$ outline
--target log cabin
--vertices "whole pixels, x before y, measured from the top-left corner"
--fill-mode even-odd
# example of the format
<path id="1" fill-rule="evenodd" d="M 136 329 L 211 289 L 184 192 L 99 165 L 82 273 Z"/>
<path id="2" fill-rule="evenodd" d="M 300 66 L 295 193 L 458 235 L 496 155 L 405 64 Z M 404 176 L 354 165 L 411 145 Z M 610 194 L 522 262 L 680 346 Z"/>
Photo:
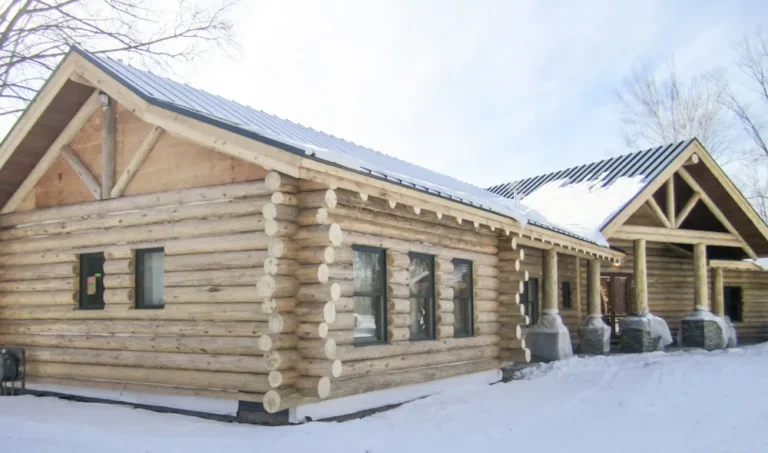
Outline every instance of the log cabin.
<path id="1" fill-rule="evenodd" d="M 276 421 L 299 421 L 334 416 L 413 399 L 460 382 L 497 382 L 503 366 L 531 360 L 520 328 L 529 321 L 520 302 L 528 277 L 523 246 L 546 257 L 542 302 L 556 316 L 558 256 L 611 265 L 621 263 L 626 254 L 592 238 L 553 225 L 518 202 L 363 147 L 75 47 L 65 57 L 0 146 L 0 345 L 25 348 L 27 388 L 33 390 L 258 420 L 271 413 Z"/>
<path id="2" fill-rule="evenodd" d="M 651 313 L 664 320 L 683 346 L 718 347 L 696 333 L 702 323 L 702 315 L 711 312 L 727 319 L 743 341 L 765 341 L 768 337 L 768 273 L 754 261 L 768 254 L 768 227 L 698 140 L 691 140 L 645 150 L 489 188 L 492 193 L 521 200 L 522 204 L 544 215 L 551 223 L 574 231 L 599 232 L 612 248 L 622 251 L 627 258 L 620 263 L 591 263 L 601 267 L 590 274 L 587 263 L 577 258 L 560 261 L 559 306 L 561 315 L 576 343 L 582 342 L 582 349 L 594 352 L 599 347 L 585 336 L 585 322 L 591 317 L 604 319 L 606 328 L 627 352 L 653 349 L 657 346 L 631 341 L 633 335 L 622 331 L 622 321 Z M 528 314 L 534 323 L 539 315 L 537 280 L 541 271 L 541 252 L 524 248 L 527 257 L 521 267 L 529 272 L 531 291 L 522 298 Z M 595 306 L 580 304 L 590 287 L 599 292 Z"/>

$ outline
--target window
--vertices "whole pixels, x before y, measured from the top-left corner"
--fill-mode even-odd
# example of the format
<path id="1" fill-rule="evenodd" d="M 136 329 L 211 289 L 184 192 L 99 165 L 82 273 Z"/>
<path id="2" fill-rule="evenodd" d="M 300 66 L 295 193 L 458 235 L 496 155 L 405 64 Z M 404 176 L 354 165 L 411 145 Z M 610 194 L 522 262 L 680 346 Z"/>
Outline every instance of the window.
<path id="1" fill-rule="evenodd" d="M 529 318 L 529 325 L 533 325 L 538 322 L 539 304 L 538 278 L 531 278 L 526 282 L 524 284 L 524 289 L 522 301 L 525 309 L 525 313 Z"/>
<path id="2" fill-rule="evenodd" d="M 729 317 L 732 322 L 743 322 L 742 305 L 742 288 L 739 286 L 724 286 L 724 309 L 725 315 Z"/>
<path id="3" fill-rule="evenodd" d="M 561 283 L 562 303 L 564 309 L 571 309 L 572 307 L 571 292 L 570 281 L 565 281 Z"/>
<path id="4" fill-rule="evenodd" d="M 434 300 L 434 256 L 416 253 L 409 253 L 410 261 L 409 269 L 410 277 L 409 281 L 411 312 L 410 338 L 413 340 L 430 339 L 434 338 L 435 333 Z"/>
<path id="5" fill-rule="evenodd" d="M 460 259 L 453 259 L 454 269 L 453 279 L 454 301 L 454 336 L 458 337 L 473 336 L 473 267 L 471 261 Z"/>
<path id="6" fill-rule="evenodd" d="M 386 267 L 385 250 L 371 247 L 355 246 L 353 261 L 354 287 L 354 344 L 368 344 L 386 342 Z"/>
<path id="7" fill-rule="evenodd" d="M 81 309 L 104 309 L 104 303 L 103 296 L 104 294 L 104 285 L 103 281 L 104 271 L 103 269 L 105 260 L 104 254 L 100 252 L 80 255 L 80 290 L 79 304 Z"/>
<path id="8" fill-rule="evenodd" d="M 164 250 L 161 248 L 149 249 L 136 250 L 135 254 L 136 270 L 135 280 L 136 290 L 136 308 L 145 309 L 159 309 L 164 307 L 163 291 L 164 289 Z"/>

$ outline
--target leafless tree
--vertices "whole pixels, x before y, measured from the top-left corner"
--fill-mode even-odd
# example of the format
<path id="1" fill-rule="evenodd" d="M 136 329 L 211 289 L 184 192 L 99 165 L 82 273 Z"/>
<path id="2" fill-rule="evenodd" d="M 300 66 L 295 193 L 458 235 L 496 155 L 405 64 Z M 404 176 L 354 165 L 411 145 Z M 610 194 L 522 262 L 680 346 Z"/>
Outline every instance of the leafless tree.
<path id="1" fill-rule="evenodd" d="M 658 75 L 646 69 L 635 70 L 624 82 L 623 88 L 617 92 L 617 99 L 624 128 L 624 139 L 628 146 L 636 148 L 666 144 L 697 137 L 702 141 L 715 158 L 722 162 L 729 159 L 731 143 L 731 128 L 727 119 L 727 110 L 722 101 L 723 94 L 718 84 L 707 74 L 696 76 L 685 82 L 680 80 L 673 65 L 669 64 L 664 72 Z"/>
<path id="2" fill-rule="evenodd" d="M 226 17 L 227 12 L 236 0 L 5 0 L 0 3 L 0 115 L 18 114 L 25 108 L 55 66 L 74 44 L 95 53 L 116 56 L 134 61 L 139 65 L 170 68 L 169 61 L 182 59 L 188 62 L 198 57 L 201 53 L 214 48 L 230 49 L 235 46 L 232 35 L 232 24 Z"/>

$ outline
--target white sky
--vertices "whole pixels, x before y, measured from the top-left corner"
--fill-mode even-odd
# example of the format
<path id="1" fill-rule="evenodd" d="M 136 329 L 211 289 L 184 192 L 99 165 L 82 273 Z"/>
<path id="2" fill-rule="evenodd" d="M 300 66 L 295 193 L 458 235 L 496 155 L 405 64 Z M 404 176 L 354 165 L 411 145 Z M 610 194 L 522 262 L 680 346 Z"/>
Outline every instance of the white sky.
<path id="1" fill-rule="evenodd" d="M 566 6 L 552 7 L 553 2 L 516 1 L 350 1 L 244 0 L 232 13 L 242 53 L 234 57 L 211 55 L 183 76 L 191 85 L 484 187 L 629 151 L 623 143 L 614 100 L 623 78 L 637 65 L 660 66 L 674 56 L 681 75 L 728 65 L 733 61 L 733 44 L 768 18 L 768 5 L 761 1 L 702 2 L 646 0 L 642 2 L 606 1 L 563 2 Z"/>

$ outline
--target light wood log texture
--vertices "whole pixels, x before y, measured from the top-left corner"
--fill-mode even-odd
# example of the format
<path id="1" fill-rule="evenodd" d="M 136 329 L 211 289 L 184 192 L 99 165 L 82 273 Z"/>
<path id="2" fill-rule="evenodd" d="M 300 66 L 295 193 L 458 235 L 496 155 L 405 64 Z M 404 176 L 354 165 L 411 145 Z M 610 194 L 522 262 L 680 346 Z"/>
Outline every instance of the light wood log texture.
<path id="1" fill-rule="evenodd" d="M 320 339 L 324 338 L 328 335 L 329 331 L 329 327 L 327 323 L 301 323 L 297 328 L 295 334 L 301 339 Z"/>
<path id="2" fill-rule="evenodd" d="M 134 266 L 134 259 L 122 259 L 120 260 L 107 260 L 104 262 L 103 269 L 105 274 L 123 274 L 132 273 L 135 271 Z"/>
<path id="3" fill-rule="evenodd" d="M 267 235 L 273 237 L 290 237 L 295 234 L 299 227 L 294 223 L 286 221 L 274 220 L 266 220 L 265 223 L 264 230 Z"/>
<path id="4" fill-rule="evenodd" d="M 28 211 L 0 214 L 0 227 L 10 227 L 18 225 L 39 223 L 72 218 L 78 218 L 101 215 L 125 211 L 146 209 L 162 206 L 180 205 L 217 200 L 244 198 L 271 194 L 262 181 L 249 182 L 174 191 L 142 195 L 130 196 L 109 200 Z"/>
<path id="5" fill-rule="evenodd" d="M 142 165 L 163 133 L 163 129 L 154 125 L 146 135 L 141 143 L 134 153 L 129 163 L 123 170 L 120 176 L 111 191 L 110 198 L 117 198 L 121 196 L 133 177 Z"/>
<path id="6" fill-rule="evenodd" d="M 304 359 L 297 363 L 295 368 L 301 375 L 309 376 L 324 377 L 322 376 L 337 378 L 342 375 L 343 366 L 341 360 L 320 360 Z"/>
<path id="7" fill-rule="evenodd" d="M 288 193 L 280 192 L 274 192 L 270 197 L 270 202 L 273 204 L 280 205 L 297 206 L 298 202 L 296 195 Z"/>
<path id="8" fill-rule="evenodd" d="M 205 321 L 269 321 L 280 314 L 265 314 L 261 309 L 261 303 L 212 303 L 174 304 L 168 303 L 160 310 L 135 309 L 132 305 L 133 301 L 126 300 L 128 296 L 133 297 L 133 289 L 116 290 L 115 299 L 105 300 L 107 305 L 101 310 L 81 310 L 73 303 L 65 305 L 37 305 L 15 306 L 0 306 L 0 316 L 6 320 L 139 320 L 192 321 L 196 320 Z"/>
<path id="9" fill-rule="evenodd" d="M 294 312 L 297 302 L 295 298 L 266 298 L 262 303 L 262 312 L 267 313 L 287 313 Z"/>
<path id="10" fill-rule="evenodd" d="M 478 347 L 420 354 L 407 355 L 400 357 L 388 357 L 377 359 L 353 361 L 345 360 L 341 374 L 343 378 L 375 375 L 395 370 L 439 365 L 498 357 L 499 348 L 495 346 Z"/>
<path id="11" fill-rule="evenodd" d="M 263 400 L 263 405 L 266 411 L 270 413 L 274 413 L 303 404 L 308 404 L 328 397 L 331 389 L 331 383 L 329 377 L 309 377 L 297 379 L 296 384 L 297 390 L 287 389 L 281 389 L 271 390 L 264 395 Z"/>
<path id="12" fill-rule="evenodd" d="M 287 349 L 293 349 L 298 345 L 299 337 L 293 334 L 265 334 L 258 337 L 258 350 L 265 351 Z"/>
<path id="13" fill-rule="evenodd" d="M 480 263 L 495 266 L 499 259 L 494 255 L 479 253 L 458 249 L 450 249 L 445 247 L 430 245 L 378 236 L 348 232 L 344 232 L 343 244 L 348 246 L 357 245 L 365 245 L 390 249 L 406 253 L 410 251 L 441 256 L 461 258 L 470 260 L 476 263 Z"/>
<path id="14" fill-rule="evenodd" d="M 350 312 L 345 313 L 338 313 L 333 323 L 329 323 L 328 326 L 330 331 L 345 330 L 350 331 L 353 329 L 355 321 L 354 320 L 354 314 Z"/>
<path id="15" fill-rule="evenodd" d="M 637 239 L 634 241 L 633 252 L 634 274 L 635 281 L 634 283 L 636 314 L 645 314 L 648 310 L 648 293 L 647 274 L 646 251 L 646 239 Z"/>
<path id="16" fill-rule="evenodd" d="M 72 306 L 78 299 L 78 291 L 68 290 L 60 291 L 44 291 L 22 292 L 12 292 L 0 293 L 0 306 L 4 307 L 11 306 L 40 305 L 63 305 Z"/>
<path id="17" fill-rule="evenodd" d="M 271 350 L 265 353 L 263 359 L 263 363 L 267 370 L 271 371 L 276 370 L 285 370 L 295 368 L 298 363 L 302 361 L 302 357 L 296 350 L 290 349 L 284 349 L 282 350 Z"/>
<path id="18" fill-rule="evenodd" d="M 694 244 L 694 310 L 709 311 L 710 306 L 709 302 L 708 293 L 707 264 L 707 252 L 705 244 Z"/>
<path id="19" fill-rule="evenodd" d="M 500 355 L 501 360 L 506 363 L 506 362 L 519 363 L 529 363 L 531 360 L 531 354 L 529 349 L 519 348 L 510 348 L 504 350 Z"/>
<path id="20" fill-rule="evenodd" d="M 411 309 L 410 299 L 388 299 L 388 312 L 393 313 L 410 313 Z"/>
<path id="21" fill-rule="evenodd" d="M 410 339 L 410 329 L 406 327 L 387 327 L 387 338 L 389 342 L 395 342 L 406 341 Z"/>
<path id="22" fill-rule="evenodd" d="M 58 263 L 56 264 L 47 264 L 10 267 L 6 267 L 0 268 L 0 281 L 35 280 L 47 279 L 66 278 L 76 277 L 78 275 L 79 265 L 70 263 Z"/>
<path id="23" fill-rule="evenodd" d="M 323 247 L 314 247 L 304 248 L 300 250 L 296 261 L 301 264 L 329 264 L 334 263 L 336 256 L 336 248 L 329 246 Z"/>
<path id="24" fill-rule="evenodd" d="M 297 292 L 300 287 L 299 283 L 295 278 L 288 276 L 273 276 L 266 275 L 259 277 L 256 283 L 257 291 L 260 297 L 270 298 L 293 297 Z"/>
<path id="25" fill-rule="evenodd" d="M 78 263 L 78 254 L 68 251 L 51 251 L 49 252 L 27 253 L 23 254 L 7 255 L 0 255 L 0 266 L 19 266 L 37 264 L 70 263 Z"/>
<path id="26" fill-rule="evenodd" d="M 398 252 L 391 250 L 387 250 L 386 257 L 386 263 L 388 268 L 399 269 L 408 269 L 410 262 L 410 257 L 405 253 Z"/>
<path id="27" fill-rule="evenodd" d="M 300 242 L 305 247 L 311 247 L 326 246 L 330 245 L 335 246 L 342 245 L 343 235 L 341 225 L 335 224 L 305 227 L 299 227 L 294 235 L 293 239 Z"/>
<path id="28" fill-rule="evenodd" d="M 164 284 L 166 288 L 177 287 L 202 286 L 221 286 L 256 285 L 262 278 L 266 277 L 263 269 L 257 268 L 248 268 L 246 269 L 236 269 L 193 271 L 169 272 L 164 273 Z"/>
<path id="29" fill-rule="evenodd" d="M 713 271 L 712 306 L 713 313 L 719 316 L 724 316 L 724 273 L 722 268 L 714 268 Z"/>
<path id="30" fill-rule="evenodd" d="M 125 320 L 115 320 L 111 319 L 99 320 L 58 320 L 21 320 L 17 321 L 5 320 L 0 321 L 0 333 L 10 334 L 91 335 L 101 334 L 118 335 L 135 335 L 194 336 L 246 337 L 272 333 L 268 322 L 203 321 Z"/>
<path id="31" fill-rule="evenodd" d="M 270 171 L 265 177 L 264 182 L 267 188 L 273 192 L 278 191 L 289 193 L 297 192 L 299 190 L 300 182 L 298 179 L 291 176 L 274 171 Z"/>
<path id="32" fill-rule="evenodd" d="M 96 200 L 100 200 L 102 197 L 102 189 L 101 184 L 98 180 L 82 162 L 77 156 L 69 145 L 66 145 L 61 148 L 61 155 L 66 159 L 70 166 L 77 175 L 81 181 L 88 189 Z"/>
<path id="33" fill-rule="evenodd" d="M 174 287 L 164 288 L 163 297 L 166 303 L 227 303 L 244 302 L 255 303 L 260 301 L 254 284 L 247 286 L 204 286 Z M 243 281 L 243 283 L 248 283 L 248 281 Z"/>
<path id="34" fill-rule="evenodd" d="M 241 252 L 229 252 L 207 253 L 188 255 L 166 256 L 164 263 L 165 272 L 194 271 L 245 268 L 259 267 L 264 265 L 268 255 L 266 251 L 245 251 Z"/>
<path id="35" fill-rule="evenodd" d="M 336 350 L 338 358 L 344 362 L 377 359 L 389 357 L 400 357 L 470 348 L 485 347 L 497 344 L 501 338 L 495 335 L 479 335 L 474 337 L 460 338 L 446 338 L 429 341 L 405 341 L 394 344 L 380 345 L 374 345 L 363 347 L 357 347 L 350 345 L 339 345 Z M 313 358 L 322 358 L 317 351 L 312 355 L 306 355 Z"/>
<path id="36" fill-rule="evenodd" d="M 134 303 L 135 299 L 135 292 L 133 288 L 119 288 L 117 289 L 105 289 L 103 297 L 104 302 L 111 305 L 116 304 L 130 304 Z"/>
<path id="37" fill-rule="evenodd" d="M 286 238 L 273 238 L 268 244 L 268 250 L 269 256 L 274 258 L 295 259 L 298 255 L 299 251 L 301 248 L 298 244 L 293 241 Z"/>
<path id="38" fill-rule="evenodd" d="M 274 204 L 270 202 L 264 205 L 262 209 L 262 214 L 266 220 L 273 220 L 294 221 L 297 217 L 300 211 L 297 207 L 288 205 Z"/>
<path id="39" fill-rule="evenodd" d="M 23 292 L 58 291 L 77 290 L 79 286 L 79 282 L 77 278 L 60 278 L 40 280 L 34 280 L 12 281 L 0 282 L 0 293 Z"/>
<path id="40" fill-rule="evenodd" d="M 675 224 L 675 228 L 680 228 L 699 200 L 701 199 L 701 195 L 695 192 L 691 197 L 686 203 L 677 216 Z"/>
<path id="41" fill-rule="evenodd" d="M 335 322 L 337 315 L 334 301 L 327 301 L 329 302 L 311 303 L 301 303 L 295 308 L 294 312 L 299 318 L 301 322 L 312 323 L 326 323 L 330 324 Z"/>
<path id="42" fill-rule="evenodd" d="M 26 373 L 30 376 L 52 377 L 126 381 L 141 383 L 208 388 L 226 390 L 239 390 L 255 392 L 267 392 L 272 388 L 266 374 L 240 373 L 201 371 L 190 373 L 183 370 L 149 369 L 118 366 L 84 365 L 40 362 L 27 363 Z"/>
<path id="43" fill-rule="evenodd" d="M 297 194 L 298 204 L 302 209 L 309 208 L 333 208 L 337 206 L 337 196 L 336 191 L 330 189 L 322 190 L 302 192 Z"/>
<path id="44" fill-rule="evenodd" d="M 453 325 L 437 325 L 436 328 L 436 335 L 435 335 L 437 339 L 444 338 L 450 338 L 455 336 L 455 330 Z"/>
<path id="45" fill-rule="evenodd" d="M 318 339 L 314 340 L 304 339 L 297 343 L 296 347 L 302 357 L 306 358 L 323 359 L 330 359 L 332 360 L 337 358 L 337 350 L 338 348 L 334 339 L 332 338 L 327 338 L 323 339 Z"/>

